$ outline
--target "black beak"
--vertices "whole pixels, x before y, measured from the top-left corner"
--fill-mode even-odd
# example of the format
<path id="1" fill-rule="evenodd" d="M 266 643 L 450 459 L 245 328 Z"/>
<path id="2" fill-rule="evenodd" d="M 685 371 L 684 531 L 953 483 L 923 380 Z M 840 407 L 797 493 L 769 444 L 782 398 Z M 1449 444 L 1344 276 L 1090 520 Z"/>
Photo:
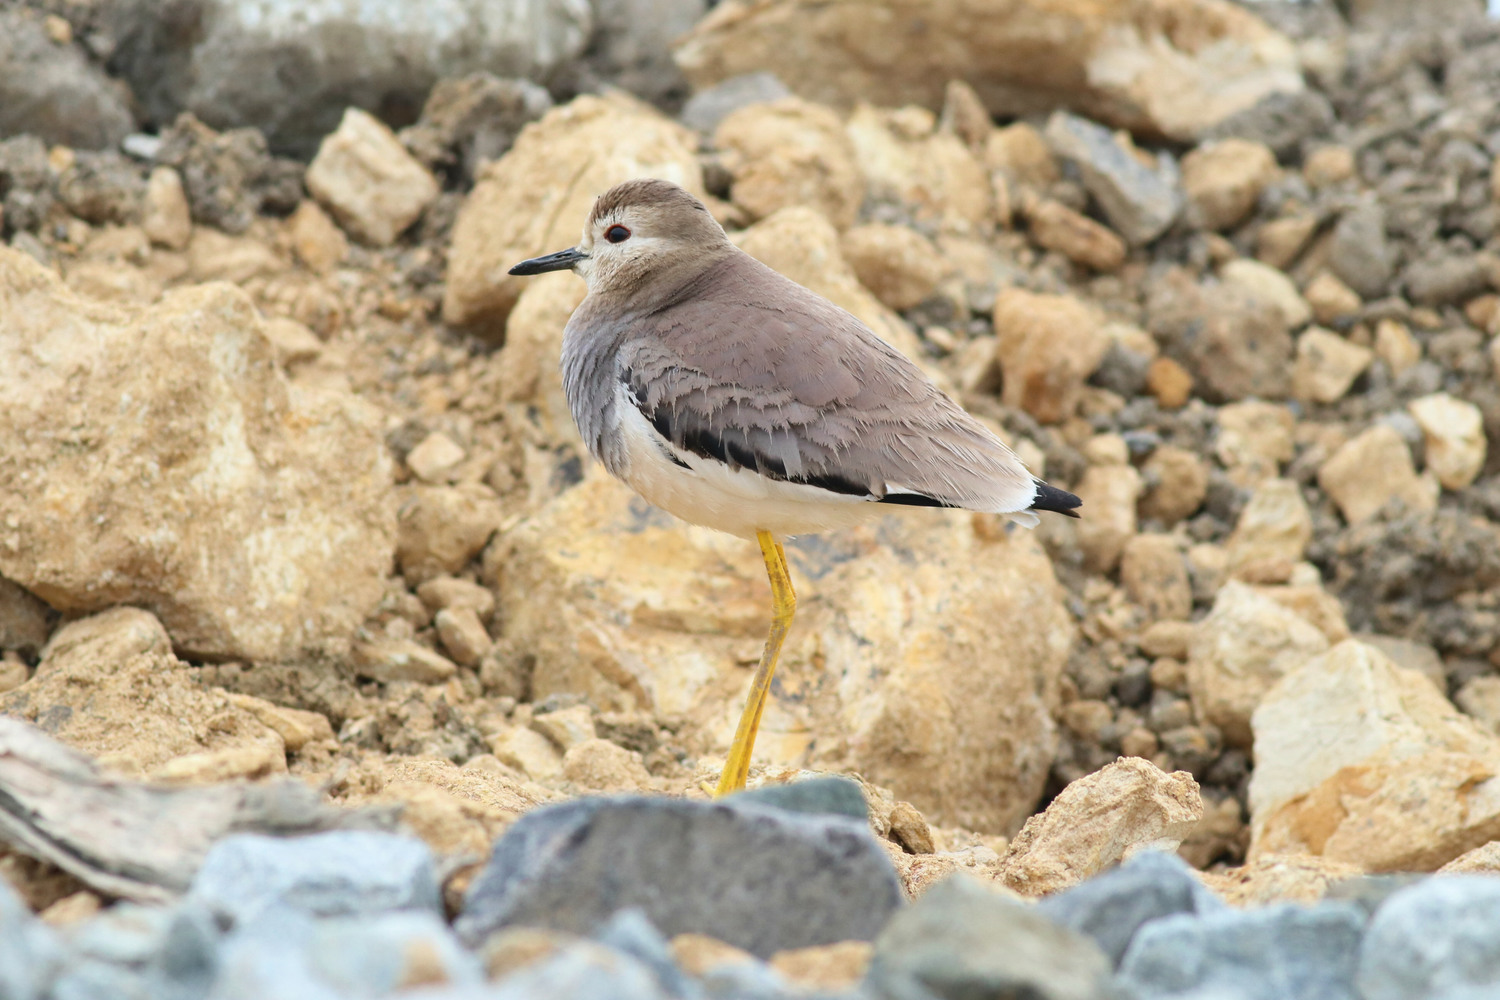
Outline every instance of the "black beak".
<path id="1" fill-rule="evenodd" d="M 564 250 L 520 262 L 509 270 L 509 275 L 525 276 L 572 268 L 578 261 L 586 259 L 588 255 L 575 248 L 569 248 Z"/>

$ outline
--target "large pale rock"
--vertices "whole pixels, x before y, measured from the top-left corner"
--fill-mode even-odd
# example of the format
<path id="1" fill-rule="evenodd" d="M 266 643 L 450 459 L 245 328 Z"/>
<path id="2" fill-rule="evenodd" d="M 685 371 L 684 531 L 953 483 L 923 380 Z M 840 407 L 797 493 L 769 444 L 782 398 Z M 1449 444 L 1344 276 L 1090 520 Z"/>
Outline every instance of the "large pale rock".
<path id="1" fill-rule="evenodd" d="M 1252 827 L 1250 858 L 1277 853 L 1309 853 L 1356 864 L 1370 871 L 1432 871 L 1460 855 L 1500 837 L 1500 742 L 1457 710 L 1422 674 L 1397 667 L 1375 648 L 1350 639 L 1288 674 L 1268 693 L 1254 717 L 1256 764 L 1249 791 Z"/>
<path id="2" fill-rule="evenodd" d="M 1410 401 L 1408 410 L 1421 428 L 1424 436 L 1426 469 L 1433 474 L 1444 487 L 1453 490 L 1463 489 L 1473 483 L 1484 466 L 1487 453 L 1487 443 L 1482 412 L 1472 403 L 1441 392 Z"/>
<path id="3" fill-rule="evenodd" d="M 148 612 L 123 606 L 67 624 L 53 635 L 31 680 L 0 698 L 0 712 L 26 717 L 57 738 L 100 759 L 102 764 L 130 776 L 184 781 L 215 781 L 286 772 L 284 737 L 261 719 L 259 709 L 277 709 L 268 703 L 202 685 L 172 653 L 172 641 L 160 622 Z"/>
<path id="4" fill-rule="evenodd" d="M 497 336 L 527 280 L 507 275 L 508 268 L 523 259 L 575 245 L 594 199 L 619 182 L 640 177 L 656 177 L 678 183 L 699 197 L 705 196 L 697 155 L 698 136 L 647 106 L 620 94 L 606 97 L 584 96 L 552 111 L 523 130 L 510 152 L 484 170 L 460 211 L 454 227 L 443 310 L 447 323 L 473 327 L 488 336 Z"/>
<path id="5" fill-rule="evenodd" d="M 857 529 L 792 541 L 787 547 L 800 600 L 756 746 L 756 761 L 831 769 L 851 767 L 946 824 L 1013 832 L 1036 804 L 1054 753 L 1056 688 L 1072 631 L 1046 556 L 1030 532 L 977 533 L 969 515 L 925 511 Z M 685 526 L 654 510 L 594 467 L 581 483 L 493 543 L 485 561 L 498 586 L 502 642 L 535 659 L 533 694 L 577 693 L 602 710 L 642 708 L 683 721 L 677 737 L 696 753 L 723 753 L 728 746 L 769 620 L 769 587 L 755 546 L 707 529 Z"/>
<path id="6" fill-rule="evenodd" d="M 1397 430 L 1387 424 L 1378 424 L 1342 445 L 1318 470 L 1318 483 L 1338 506 L 1346 521 L 1352 524 L 1370 518 L 1392 499 L 1399 499 L 1410 509 L 1425 512 L 1436 508 L 1440 485 L 1432 475 L 1418 477 L 1409 449 Z"/>
<path id="7" fill-rule="evenodd" d="M 307 189 L 353 234 L 374 246 L 387 246 L 418 217 L 440 191 L 435 177 L 408 152 L 385 123 L 357 108 L 347 109 L 337 130 L 324 139 L 306 174 Z"/>
<path id="8" fill-rule="evenodd" d="M 1257 583 L 1283 583 L 1290 579 L 1294 567 L 1302 560 L 1313 533 L 1312 517 L 1296 483 L 1285 479 L 1271 479 L 1260 485 L 1242 510 L 1233 532 L 1226 543 L 1228 554 L 1228 571 L 1232 577 Z"/>
<path id="9" fill-rule="evenodd" d="M 1044 423 L 1057 423 L 1073 415 L 1086 383 L 1108 351 L 1111 342 L 1101 314 L 1090 305 L 1070 296 L 1039 294 L 1012 287 L 1001 292 L 994 302 L 993 321 L 997 336 L 997 355 L 1003 374 L 1002 399 L 1007 405 L 1021 408 Z"/>
<path id="10" fill-rule="evenodd" d="M 1174 851 L 1202 817 L 1204 809 L 1198 784 L 1186 770 L 1168 774 L 1142 758 L 1126 757 L 1069 784 L 1042 813 L 1030 817 L 1001 860 L 1000 879 L 1010 888 L 1029 896 L 1040 896 L 1066 889 L 1115 865 L 1142 850 Z"/>
<path id="11" fill-rule="evenodd" d="M 731 200 L 755 221 L 789 205 L 806 205 L 818 210 L 841 230 L 853 224 L 864 196 L 864 178 L 855 160 L 855 151 L 839 117 L 826 107 L 791 97 L 774 102 L 750 105 L 727 116 L 715 131 L 714 145 L 724 152 L 725 165 L 733 176 Z"/>
<path id="12" fill-rule="evenodd" d="M 176 291 L 144 311 L 117 309 L 79 299 L 24 254 L 0 249 L 0 572 L 63 612 L 89 612 L 128 602 L 149 608 L 163 621 L 177 648 L 205 656 L 282 659 L 352 632 L 380 600 L 396 540 L 391 469 L 378 418 L 365 403 L 347 394 L 290 385 L 274 362 L 273 347 L 249 298 L 233 286 L 213 284 Z"/>
<path id="13" fill-rule="evenodd" d="M 986 171 L 970 148 L 953 132 L 936 128 L 936 117 L 926 109 L 910 107 L 887 111 L 863 104 L 852 115 L 846 127 L 866 182 L 866 196 L 872 200 L 894 202 L 904 206 L 916 220 L 953 233 L 985 236 L 994 228 L 995 214 L 992 185 Z"/>
<path id="14" fill-rule="evenodd" d="M 760 69 L 772 72 L 800 96 L 846 108 L 861 100 L 889 107 L 914 102 L 939 110 L 948 80 L 961 78 L 973 87 L 993 115 L 1009 118 L 1067 107 L 1116 126 L 1186 141 L 1273 92 L 1300 92 L 1304 86 L 1293 44 L 1247 11 L 1221 0 L 1131 0 L 1109 4 L 1048 0 L 881 0 L 874 2 L 807 0 L 733 0 L 719 5 L 679 43 L 675 57 L 696 90 Z"/>
<path id="15" fill-rule="evenodd" d="M 841 243 L 843 253 L 862 284 L 886 305 L 895 310 L 910 309 L 931 295 L 950 267 L 930 240 L 909 227 L 884 224 L 869 224 L 853 228 L 844 234 Z"/>
<path id="16" fill-rule="evenodd" d="M 1198 627 L 1189 648 L 1188 683 L 1196 717 L 1219 727 L 1227 744 L 1248 748 L 1252 739 L 1250 717 L 1267 691 L 1286 673 L 1329 648 L 1329 640 L 1316 626 L 1275 600 L 1239 582 L 1231 581 L 1220 590 L 1210 614 Z"/>

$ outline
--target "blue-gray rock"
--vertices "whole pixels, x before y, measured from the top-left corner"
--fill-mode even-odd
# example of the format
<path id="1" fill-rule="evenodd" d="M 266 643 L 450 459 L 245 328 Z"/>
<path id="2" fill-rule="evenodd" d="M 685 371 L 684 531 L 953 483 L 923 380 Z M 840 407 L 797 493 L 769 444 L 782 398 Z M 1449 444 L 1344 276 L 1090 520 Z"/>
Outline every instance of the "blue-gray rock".
<path id="1" fill-rule="evenodd" d="M 4 879 L 0 877 L 0 997 L 4 1000 L 40 1000 L 63 960 L 63 948 L 54 931 L 35 917 Z"/>
<path id="2" fill-rule="evenodd" d="M 594 76 L 647 101 L 680 100 L 687 92 L 687 85 L 671 54 L 671 42 L 689 31 L 703 16 L 708 6 L 705 0 L 591 0 L 596 24 L 594 37 L 587 54 L 587 67 Z"/>
<path id="3" fill-rule="evenodd" d="M 210 849 L 190 888 L 190 896 L 239 923 L 272 905 L 284 905 L 319 916 L 372 914 L 394 910 L 424 910 L 441 913 L 441 899 L 433 856 L 426 844 L 416 838 L 378 832 L 339 831 L 281 839 L 258 834 L 238 834 L 223 838 Z"/>
<path id="4" fill-rule="evenodd" d="M 1181 914 L 1152 921 L 1138 931 L 1122 959 L 1117 980 L 1143 997 L 1171 1000 L 1212 996 L 1233 1000 L 1359 1000 L 1353 982 L 1366 915 L 1358 906 L 1347 902 L 1331 902 L 1311 907 L 1283 904 L 1245 911 L 1226 909 L 1204 915 Z"/>
<path id="5" fill-rule="evenodd" d="M 67 929 L 64 942 L 69 955 L 65 970 L 51 988 L 53 1000 L 107 996 L 161 1000 L 185 1000 L 204 996 L 214 978 L 220 934 L 211 913 L 203 905 L 189 902 L 172 907 L 117 904 L 87 921 Z"/>
<path id="6" fill-rule="evenodd" d="M 8 10 L 0 10 L 0 138 L 32 133 L 48 144 L 93 150 L 113 147 L 135 128 L 125 95 L 87 59 L 79 46 L 58 44 L 49 37 L 39 12 L 11 4 Z"/>
<path id="7" fill-rule="evenodd" d="M 1437 875 L 1392 894 L 1372 918 L 1361 949 L 1357 982 L 1365 1000 L 1421 1000 L 1456 997 L 1466 990 L 1487 997 L 1500 996 L 1500 879 L 1477 875 Z"/>
<path id="8" fill-rule="evenodd" d="M 112 1000 L 156 1000 L 149 986 L 137 970 L 92 959 L 70 959 L 65 969 L 52 984 L 47 994 L 48 1000 L 99 1000 L 106 997 Z"/>
<path id="9" fill-rule="evenodd" d="M 535 1000 L 598 1000 L 605 997 L 615 1000 L 663 1000 L 667 997 L 650 968 L 627 954 L 590 942 L 582 942 L 563 949 L 544 961 L 525 968 L 501 981 L 491 992 L 475 994 L 474 1000 Z M 451 1000 L 467 1000 L 461 996 Z"/>
<path id="10" fill-rule="evenodd" d="M 1056 154 L 1077 167 L 1085 187 L 1098 203 L 1111 226 L 1131 245 L 1144 245 L 1163 233 L 1177 217 L 1184 203 L 1179 174 L 1174 160 L 1166 151 L 1158 154 L 1155 168 L 1147 167 L 1119 144 L 1111 130 L 1082 117 L 1059 111 L 1051 116 L 1045 130 L 1046 138 Z"/>
<path id="11" fill-rule="evenodd" d="M 791 96 L 791 92 L 773 73 L 762 71 L 732 77 L 714 86 L 694 94 L 683 107 L 680 118 L 684 125 L 710 136 L 722 121 L 735 111 L 752 104 L 765 103 Z"/>
<path id="12" fill-rule="evenodd" d="M 691 988 L 690 980 L 677 965 L 667 941 L 639 908 L 629 908 L 618 912 L 596 932 L 595 938 L 598 942 L 637 959 L 652 971 L 663 990 L 673 996 L 685 996 Z"/>
<path id="13" fill-rule="evenodd" d="M 412 119 L 439 78 L 481 71 L 546 83 L 580 56 L 589 40 L 593 17 L 588 0 L 441 0 L 417 6 L 403 0 L 329 0 L 311 5 L 298 0 L 178 0 L 170 17 L 162 16 L 159 0 L 108 0 L 95 6 L 94 19 L 120 42 L 110 63 L 126 77 L 147 114 L 159 126 L 170 122 L 185 109 L 219 130 L 247 126 L 262 129 L 275 152 L 309 158 L 324 135 L 334 131 L 346 106 Z"/>
<path id="14" fill-rule="evenodd" d="M 1324 95 L 1311 87 L 1295 92 L 1272 92 L 1255 104 L 1232 115 L 1208 130 L 1202 138 L 1208 140 L 1239 138 L 1267 145 L 1281 160 L 1296 157 L 1307 140 L 1324 141 L 1335 124 L 1336 116 L 1333 106 Z"/>
<path id="15" fill-rule="evenodd" d="M 1087 935 L 1099 945 L 1114 966 L 1118 966 L 1130 942 L 1140 928 L 1154 920 L 1180 913 L 1201 915 L 1225 910 L 1225 905 L 1196 878 L 1190 866 L 1175 854 L 1146 850 L 1109 872 L 1042 900 L 1037 905 L 1037 912 L 1058 924 Z"/>
<path id="16" fill-rule="evenodd" d="M 870 992 L 887 1000 L 967 1000 L 971 998 L 1025 997 L 1034 1000 L 1093 1000 L 1107 995 L 1110 961 L 1088 937 L 1053 923 L 1030 906 L 1003 895 L 961 875 L 950 877 L 930 888 L 919 900 L 896 915 L 877 939 L 866 982 Z"/>
<path id="17" fill-rule="evenodd" d="M 418 971 L 413 962 L 425 963 L 421 971 L 438 972 L 447 983 L 461 987 L 484 983 L 482 964 L 476 955 L 464 949 L 442 918 L 428 911 L 399 911 L 371 917 L 343 917 L 316 921 L 304 946 L 308 967 L 316 978 L 343 995 L 354 997 L 382 997 L 395 992 Z"/>
<path id="18" fill-rule="evenodd" d="M 208 1000 L 262 1000 L 273 997 L 277 1000 L 349 1000 L 315 974 L 309 963 L 305 946 L 314 936 L 316 920 L 303 911 L 282 905 L 271 905 L 246 918 L 224 944 L 217 976 L 207 996 Z"/>
<path id="19" fill-rule="evenodd" d="M 868 807 L 859 785 L 850 779 L 834 776 L 824 776 L 783 784 L 773 784 L 737 793 L 728 801 L 736 805 L 749 804 L 792 812 L 829 815 L 841 815 L 864 821 L 868 820 Z"/>
<path id="20" fill-rule="evenodd" d="M 531 925 L 588 935 L 619 910 L 638 906 L 661 933 L 669 937 L 689 931 L 710 935 L 762 957 L 784 949 L 875 937 L 902 897 L 891 863 L 864 821 L 845 816 L 794 813 L 748 802 L 706 802 L 628 796 L 580 799 L 534 810 L 517 821 L 497 843 L 490 861 L 470 889 L 456 927 L 471 944 L 504 925 Z"/>
<path id="21" fill-rule="evenodd" d="M 1342 215 L 1335 227 L 1329 245 L 1329 269 L 1365 300 L 1379 299 L 1388 294 L 1396 266 L 1395 252 L 1387 237 L 1384 211 L 1378 203 L 1371 201 L 1360 204 Z"/>

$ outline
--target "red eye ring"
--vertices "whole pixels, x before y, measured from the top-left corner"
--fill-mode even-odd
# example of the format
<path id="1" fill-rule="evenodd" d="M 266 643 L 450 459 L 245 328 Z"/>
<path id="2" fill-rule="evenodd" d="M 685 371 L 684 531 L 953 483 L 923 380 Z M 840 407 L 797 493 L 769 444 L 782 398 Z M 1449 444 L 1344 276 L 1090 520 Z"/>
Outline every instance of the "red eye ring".
<path id="1" fill-rule="evenodd" d="M 631 231 L 623 225 L 619 224 L 614 224 L 607 228 L 604 234 L 605 239 L 609 242 L 615 244 L 622 243 L 630 237 Z"/>

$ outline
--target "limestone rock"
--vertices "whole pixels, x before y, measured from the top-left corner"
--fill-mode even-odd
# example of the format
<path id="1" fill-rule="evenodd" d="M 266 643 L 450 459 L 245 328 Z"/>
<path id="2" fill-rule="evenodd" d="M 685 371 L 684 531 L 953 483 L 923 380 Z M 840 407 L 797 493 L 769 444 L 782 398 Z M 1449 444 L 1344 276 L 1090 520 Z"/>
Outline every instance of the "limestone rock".
<path id="1" fill-rule="evenodd" d="M 308 267 L 318 273 L 327 273 L 340 264 L 348 254 L 348 241 L 344 234 L 314 200 L 304 200 L 290 218 L 290 232 L 294 249 L 299 259 Z"/>
<path id="2" fill-rule="evenodd" d="M 192 219 L 181 176 L 174 168 L 166 166 L 160 166 L 153 169 L 148 179 L 142 218 L 142 228 L 153 243 L 175 250 L 181 250 L 187 246 L 192 234 Z"/>
<path id="3" fill-rule="evenodd" d="M 1089 467 L 1074 490 L 1091 513 L 1087 520 L 1080 519 L 1075 529 L 1078 546 L 1090 571 L 1102 574 L 1111 573 L 1118 564 L 1127 544 L 1137 531 L 1136 506 L 1142 491 L 1142 480 L 1139 472 L 1127 464 Z"/>
<path id="4" fill-rule="evenodd" d="M 1140 534 L 1129 540 L 1124 546 L 1120 569 L 1121 582 L 1131 599 L 1144 609 L 1148 621 L 1171 619 L 1186 620 L 1191 614 L 1193 599 L 1186 562 L 1175 540 L 1169 535 Z"/>
<path id="5" fill-rule="evenodd" d="M 930 240 L 909 227 L 881 224 L 866 224 L 845 232 L 840 243 L 843 254 L 862 284 L 889 308 L 900 311 L 914 307 L 931 295 L 949 269 L 945 260 Z"/>
<path id="6" fill-rule="evenodd" d="M 1222 586 L 1209 616 L 1200 623 L 1190 646 L 1187 676 L 1196 717 L 1219 727 L 1227 744 L 1248 748 L 1252 738 L 1250 718 L 1264 695 L 1281 677 L 1329 648 L 1327 636 L 1308 621 L 1276 601 L 1243 584 L 1232 581 Z"/>
<path id="7" fill-rule="evenodd" d="M 1251 858 L 1273 853 L 1309 853 L 1356 864 L 1370 871 L 1431 871 L 1472 849 L 1500 837 L 1500 741 L 1458 711 L 1424 676 L 1396 667 L 1379 651 L 1350 639 L 1288 674 L 1268 693 L 1254 717 L 1257 762 L 1248 793 L 1252 819 Z"/>
<path id="8" fill-rule="evenodd" d="M 1193 451 L 1173 445 L 1164 445 L 1157 448 L 1142 466 L 1144 491 L 1137 508 L 1142 519 L 1155 519 L 1170 527 L 1197 512 L 1207 493 L 1208 471 L 1202 459 Z"/>
<path id="9" fill-rule="evenodd" d="M 172 655 L 172 641 L 160 622 L 148 612 L 123 606 L 69 623 L 53 635 L 31 680 L 0 698 L 0 712 L 28 718 L 57 739 L 99 758 L 104 765 L 131 777 L 184 781 L 218 781 L 286 773 L 284 738 L 225 691 L 198 684 L 187 666 Z"/>
<path id="10" fill-rule="evenodd" d="M 1249 12 L 1218 0 L 1175 0 L 1166 6 L 1141 0 L 1105 5 L 1020 0 L 998 12 L 984 0 L 947 0 L 937 5 L 917 0 L 883 0 L 878 4 L 800 0 L 753 3 L 741 0 L 716 6 L 677 46 L 676 59 L 695 90 L 753 71 L 770 71 L 804 98 L 847 108 L 860 99 L 891 107 L 913 101 L 935 110 L 941 107 L 946 82 L 958 78 L 971 85 L 994 117 L 1018 117 L 1062 105 L 1119 127 L 1190 142 L 1212 125 L 1276 92 L 1301 92 L 1304 86 L 1293 45 Z M 1190 34 L 1172 30 L 1173 25 L 1193 24 Z"/>
<path id="11" fill-rule="evenodd" d="M 569 781 L 586 789 L 611 792 L 649 790 L 652 786 L 651 776 L 642 763 L 639 755 L 607 740 L 595 738 L 581 742 L 566 751 L 563 758 L 563 776 Z"/>
<path id="12" fill-rule="evenodd" d="M 1281 466 L 1292 459 L 1295 451 L 1293 436 L 1295 420 L 1290 410 L 1284 405 L 1259 401 L 1247 401 L 1222 406 L 1218 413 L 1219 430 L 1215 444 L 1216 455 L 1228 470 L 1231 480 L 1240 486 L 1253 488 L 1265 480 L 1279 475 Z"/>
<path id="13" fill-rule="evenodd" d="M 1151 331 L 1163 345 L 1163 352 L 1181 362 L 1193 374 L 1199 395 L 1212 402 L 1232 402 L 1254 396 L 1264 399 L 1284 398 L 1291 388 L 1290 372 L 1293 344 L 1284 314 L 1278 307 L 1234 283 L 1199 284 L 1183 273 L 1170 273 L 1152 285 L 1148 305 Z"/>
<path id="14" fill-rule="evenodd" d="M 176 647 L 196 654 L 255 659 L 287 658 L 351 632 L 378 603 L 393 552 L 395 528 L 390 464 L 377 419 L 365 403 L 346 394 L 289 385 L 274 362 L 270 344 L 248 296 L 222 284 L 172 291 L 158 305 L 136 313 L 79 300 L 23 253 L 0 251 L 0 522 L 0 571 L 62 612 L 87 612 L 129 602 L 150 609 L 163 621 Z"/>
<path id="15" fill-rule="evenodd" d="M 1376 325 L 1375 336 L 1375 352 L 1386 364 L 1393 375 L 1399 375 L 1421 360 L 1423 350 L 1421 342 L 1414 338 L 1406 324 L 1390 318 L 1380 320 Z"/>
<path id="16" fill-rule="evenodd" d="M 398 513 L 397 561 L 408 582 L 417 585 L 436 576 L 455 573 L 480 553 L 503 519 L 503 511 L 492 490 L 481 484 L 466 483 L 456 486 L 417 486 L 407 491 Z"/>
<path id="17" fill-rule="evenodd" d="M 852 530 L 795 540 L 787 545 L 800 600 L 757 743 L 756 760 L 832 769 L 847 765 L 911 802 L 928 817 L 977 829 L 1011 831 L 1033 808 L 1052 760 L 1057 678 L 1072 632 L 1046 558 L 1030 532 L 976 535 L 971 517 L 927 511 Z M 594 467 L 583 481 L 495 542 L 485 564 L 496 566 L 503 640 L 537 662 L 531 683 L 537 700 L 562 691 L 582 695 L 602 710 L 637 707 L 686 720 L 677 736 L 698 753 L 723 753 L 732 736 L 751 673 L 741 664 L 756 658 L 769 621 L 769 592 L 759 554 L 741 539 L 672 522 Z"/>
<path id="18" fill-rule="evenodd" d="M 865 197 L 904 205 L 918 222 L 932 225 L 944 232 L 987 236 L 995 224 L 993 190 L 988 176 L 974 153 L 953 133 L 937 129 L 935 116 L 920 107 L 887 111 L 861 104 L 845 126 L 856 154 L 856 161 L 866 180 Z"/>
<path id="19" fill-rule="evenodd" d="M 1198 784 L 1186 770 L 1167 774 L 1143 759 L 1126 757 L 1069 784 L 1042 813 L 1030 817 L 1001 860 L 1000 879 L 1008 887 L 1031 897 L 1066 889 L 1109 868 L 1143 850 L 1175 850 L 1204 814 Z"/>
<path id="20" fill-rule="evenodd" d="M 997 354 L 1003 374 L 1002 399 L 1007 405 L 1022 408 L 1044 423 L 1058 423 L 1074 413 L 1086 382 L 1109 349 L 1110 339 L 1096 308 L 1070 296 L 1039 294 L 1013 288 L 1002 291 L 994 302 L 993 319 L 998 340 Z"/>
<path id="21" fill-rule="evenodd" d="M 463 448 L 449 436 L 441 432 L 433 432 L 408 452 L 405 461 L 408 468 L 418 479 L 428 483 L 440 483 L 446 481 L 448 474 L 468 456 Z"/>
<path id="22" fill-rule="evenodd" d="M 1358 311 L 1362 303 L 1359 295 L 1328 271 L 1320 271 L 1307 285 L 1304 291 L 1305 298 L 1313 313 L 1314 319 L 1321 324 L 1328 325 L 1348 319 Z"/>
<path id="23" fill-rule="evenodd" d="M 1445 393 L 1435 393 L 1409 402 L 1407 409 L 1423 431 L 1425 447 L 1425 467 L 1446 489 L 1461 490 L 1474 482 L 1485 464 L 1487 449 L 1483 415 L 1478 407 L 1468 401 L 1454 398 Z"/>
<path id="24" fill-rule="evenodd" d="M 1312 517 L 1296 483 L 1285 479 L 1270 479 L 1260 485 L 1242 510 L 1233 532 L 1226 543 L 1229 558 L 1228 571 L 1235 578 L 1255 583 L 1283 583 L 1290 579 L 1294 567 L 1301 562 L 1313 535 Z"/>
<path id="25" fill-rule="evenodd" d="M 552 111 L 525 129 L 507 155 L 482 170 L 454 225 L 443 310 L 445 321 L 470 328 L 496 339 L 527 280 L 505 274 L 519 260 L 573 246 L 595 198 L 616 184 L 637 177 L 655 176 L 680 184 L 699 197 L 705 196 L 696 152 L 698 140 L 692 132 L 628 97 L 584 96 Z M 558 171 L 557 163 L 583 164 L 578 171 Z"/>
<path id="26" fill-rule="evenodd" d="M 1331 887 L 1364 874 L 1363 867 L 1343 861 L 1306 854 L 1262 854 L 1237 867 L 1222 872 L 1206 871 L 1198 873 L 1205 885 L 1227 903 L 1239 909 L 1289 902 L 1311 905 L 1324 898 Z"/>
<path id="27" fill-rule="evenodd" d="M 1053 200 L 1041 199 L 1026 212 L 1028 230 L 1032 240 L 1041 248 L 1058 252 L 1073 262 L 1101 272 L 1114 272 L 1123 264 L 1127 253 L 1126 243 L 1109 228 Z"/>
<path id="28" fill-rule="evenodd" d="M 1369 349 L 1350 342 L 1325 328 L 1313 327 L 1298 338 L 1296 360 L 1293 372 L 1293 395 L 1302 400 L 1328 404 L 1342 399 L 1359 376 L 1367 369 L 1374 358 L 1374 353 Z"/>
<path id="29" fill-rule="evenodd" d="M 1228 230 L 1239 224 L 1253 211 L 1262 191 L 1276 177 L 1278 170 L 1275 153 L 1263 144 L 1243 139 L 1231 138 L 1205 144 L 1188 153 L 1182 160 L 1182 181 L 1189 207 L 1190 218 L 1204 228 L 1215 231 Z"/>
<path id="30" fill-rule="evenodd" d="M 1246 258 L 1237 258 L 1225 264 L 1220 273 L 1223 281 L 1244 291 L 1251 297 L 1272 306 L 1280 315 L 1288 329 L 1298 329 L 1307 324 L 1312 316 L 1311 308 L 1290 278 L 1281 271 L 1259 261 Z"/>
<path id="31" fill-rule="evenodd" d="M 1147 390 L 1156 398 L 1159 405 L 1167 409 L 1178 409 L 1185 405 L 1191 396 L 1193 385 L 1193 376 L 1182 364 L 1171 358 L 1163 356 L 1152 360 L 1147 371 Z"/>
<path id="32" fill-rule="evenodd" d="M 1018 121 L 1006 126 L 992 131 L 986 141 L 983 155 L 985 166 L 990 170 L 1001 174 L 1015 187 L 1042 192 L 1061 178 L 1060 167 L 1047 140 L 1036 127 L 1025 121 Z"/>
<path id="33" fill-rule="evenodd" d="M 374 246 L 387 246 L 415 220 L 440 191 L 436 180 L 428 170 L 412 156 L 383 122 L 358 108 L 347 109 L 337 130 L 324 139 L 305 176 L 308 189 L 353 235 Z"/>
<path id="34" fill-rule="evenodd" d="M 1379 424 L 1365 431 L 1342 446 L 1318 470 L 1318 483 L 1339 507 L 1346 521 L 1353 524 L 1371 517 L 1392 499 L 1400 499 L 1410 509 L 1422 511 L 1435 509 L 1440 488 L 1435 478 L 1417 476 L 1409 449 L 1397 430 L 1386 424 Z"/>
<path id="35" fill-rule="evenodd" d="M 470 607 L 461 606 L 456 608 L 443 608 L 434 615 L 434 624 L 443 647 L 454 661 L 465 666 L 476 667 L 493 647 L 493 642 L 475 610 Z"/>
<path id="36" fill-rule="evenodd" d="M 838 116 L 827 108 L 794 97 L 769 103 L 753 104 L 727 115 L 714 134 L 714 146 L 723 151 L 725 164 L 733 177 L 730 199 L 754 222 L 792 204 L 814 207 L 841 231 L 853 224 L 864 196 L 864 179 L 856 162 L 855 150 Z"/>
<path id="37" fill-rule="evenodd" d="M 406 682 L 429 684 L 441 683 L 452 677 L 456 671 L 455 664 L 422 644 L 409 640 L 393 638 L 381 638 L 366 642 L 358 642 L 353 646 L 351 659 L 357 674 L 385 683 Z"/>

